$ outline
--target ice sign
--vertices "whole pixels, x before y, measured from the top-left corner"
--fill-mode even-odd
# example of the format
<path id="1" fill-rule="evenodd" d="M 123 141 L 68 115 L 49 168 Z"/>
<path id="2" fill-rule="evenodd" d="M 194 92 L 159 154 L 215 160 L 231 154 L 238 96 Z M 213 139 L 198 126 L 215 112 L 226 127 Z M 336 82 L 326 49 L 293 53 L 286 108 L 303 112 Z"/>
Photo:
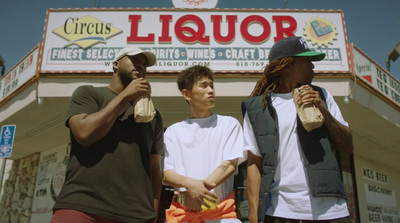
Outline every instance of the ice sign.
<path id="1" fill-rule="evenodd" d="M 10 157 L 12 152 L 13 141 L 14 139 L 16 125 L 4 125 L 1 130 L 0 149 L 0 157 Z"/>

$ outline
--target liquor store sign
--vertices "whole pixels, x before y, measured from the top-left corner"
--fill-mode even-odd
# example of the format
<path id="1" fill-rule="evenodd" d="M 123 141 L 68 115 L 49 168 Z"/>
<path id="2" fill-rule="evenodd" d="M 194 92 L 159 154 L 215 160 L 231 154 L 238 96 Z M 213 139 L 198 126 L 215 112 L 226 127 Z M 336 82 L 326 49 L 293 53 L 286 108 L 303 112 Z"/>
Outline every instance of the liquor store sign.
<path id="1" fill-rule="evenodd" d="M 112 62 L 120 49 L 129 46 L 138 46 L 145 50 L 154 52 L 157 58 L 157 64 L 148 71 L 160 72 L 180 71 L 186 67 L 198 64 L 210 66 L 214 71 L 241 72 L 261 72 L 263 68 L 268 62 L 269 50 L 275 42 L 287 36 L 303 36 L 312 50 L 325 52 L 327 56 L 323 61 L 315 63 L 315 71 L 342 71 L 346 73 L 349 69 L 343 15 L 341 11 L 313 11 L 253 10 L 205 9 L 199 10 L 187 9 L 183 10 L 173 9 L 141 9 L 63 10 L 50 9 L 48 13 L 43 42 L 43 57 L 40 69 L 43 73 L 71 71 L 75 73 L 93 71 L 98 72 L 111 71 Z"/>

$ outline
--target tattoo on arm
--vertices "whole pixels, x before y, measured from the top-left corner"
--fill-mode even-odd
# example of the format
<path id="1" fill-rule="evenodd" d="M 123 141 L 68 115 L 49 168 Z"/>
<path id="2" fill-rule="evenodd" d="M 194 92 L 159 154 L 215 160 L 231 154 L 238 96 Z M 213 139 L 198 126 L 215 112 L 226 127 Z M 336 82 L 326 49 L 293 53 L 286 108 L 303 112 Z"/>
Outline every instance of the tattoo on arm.
<path id="1" fill-rule="evenodd" d="M 221 169 L 224 171 L 226 171 L 228 169 L 228 165 L 226 164 L 222 164 L 219 166 L 217 167 Z"/>

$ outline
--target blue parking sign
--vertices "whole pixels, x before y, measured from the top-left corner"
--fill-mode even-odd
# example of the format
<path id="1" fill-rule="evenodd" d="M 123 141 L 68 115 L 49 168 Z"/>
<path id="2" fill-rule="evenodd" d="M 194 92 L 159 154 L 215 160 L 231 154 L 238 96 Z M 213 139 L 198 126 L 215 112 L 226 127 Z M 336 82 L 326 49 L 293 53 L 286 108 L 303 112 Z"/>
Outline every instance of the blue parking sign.
<path id="1" fill-rule="evenodd" d="M 13 143 L 15 132 L 16 126 L 14 125 L 4 125 L 1 130 L 0 147 L 0 157 L 9 157 L 11 156 Z"/>

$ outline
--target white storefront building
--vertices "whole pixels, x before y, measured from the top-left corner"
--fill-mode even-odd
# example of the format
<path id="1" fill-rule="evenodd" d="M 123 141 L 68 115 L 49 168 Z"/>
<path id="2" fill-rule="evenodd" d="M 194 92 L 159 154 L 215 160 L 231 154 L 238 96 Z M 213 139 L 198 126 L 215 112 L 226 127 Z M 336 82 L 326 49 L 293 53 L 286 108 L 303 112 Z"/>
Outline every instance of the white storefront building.
<path id="1" fill-rule="evenodd" d="M 43 40 L 0 80 L 0 126 L 15 125 L 15 135 L 11 152 L 0 148 L 2 185 L 0 208 L 0 222 L 28 222 L 37 223 L 50 222 L 51 209 L 63 183 L 69 151 L 69 131 L 65 126 L 66 112 L 71 94 L 80 85 L 104 86 L 110 82 L 112 61 L 119 50 L 127 46 L 137 46 L 155 53 L 158 61 L 156 65 L 148 69 L 148 79 L 151 83 L 153 102 L 162 115 L 166 127 L 189 116 L 189 108 L 176 87 L 176 74 L 186 67 L 198 64 L 208 65 L 215 72 L 216 106 L 213 112 L 233 116 L 242 121 L 240 106 L 242 101 L 248 97 L 266 64 L 269 51 L 274 42 L 287 36 L 303 36 L 313 50 L 325 52 L 327 56 L 323 61 L 314 63 L 316 75 L 313 83 L 326 88 L 333 95 L 353 133 L 355 150 L 353 156 L 337 155 L 342 171 L 346 189 L 348 206 L 354 222 L 400 222 L 400 83 L 356 46 L 347 42 L 342 10 L 281 10 L 247 9 L 172 9 L 127 8 L 123 9 L 48 9 Z M 245 169 L 241 169 L 237 182 L 237 207 L 240 218 L 245 222 L 248 212 L 244 187 Z"/>

